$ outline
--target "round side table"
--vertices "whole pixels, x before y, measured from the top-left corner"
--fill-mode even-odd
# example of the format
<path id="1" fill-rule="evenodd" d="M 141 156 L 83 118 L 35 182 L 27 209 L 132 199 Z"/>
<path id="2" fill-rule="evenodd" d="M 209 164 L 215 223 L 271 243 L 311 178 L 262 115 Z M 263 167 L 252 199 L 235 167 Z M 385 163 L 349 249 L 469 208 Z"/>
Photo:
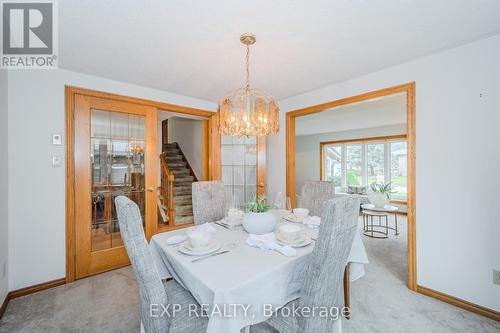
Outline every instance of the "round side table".
<path id="1" fill-rule="evenodd" d="M 383 207 L 376 207 L 372 204 L 366 204 L 362 205 L 361 204 L 363 220 L 364 235 L 368 237 L 377 238 L 387 238 L 389 229 L 395 231 L 395 235 L 399 235 L 398 226 L 397 215 L 398 207 L 390 205 L 387 205 Z M 388 223 L 388 214 L 394 214 L 394 227 L 390 227 Z M 374 219 L 378 219 L 378 225 L 374 223 Z M 385 224 L 382 224 L 382 221 L 385 221 Z"/>
<path id="2" fill-rule="evenodd" d="M 384 239 L 388 237 L 388 212 L 380 212 L 368 210 L 362 210 L 363 223 L 364 235 L 368 237 Z M 374 220 L 377 220 L 378 217 L 378 224 L 374 224 Z M 385 225 L 381 223 L 385 221 Z"/>

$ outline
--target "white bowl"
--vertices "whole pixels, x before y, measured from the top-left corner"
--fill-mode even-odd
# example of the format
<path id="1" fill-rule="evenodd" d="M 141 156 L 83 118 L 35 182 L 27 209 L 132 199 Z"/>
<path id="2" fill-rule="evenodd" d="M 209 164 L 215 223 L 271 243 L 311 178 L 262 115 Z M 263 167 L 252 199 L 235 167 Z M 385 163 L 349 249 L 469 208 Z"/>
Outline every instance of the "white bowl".
<path id="1" fill-rule="evenodd" d="M 259 235 L 269 233 L 275 230 L 276 223 L 276 219 L 272 212 L 268 212 L 261 213 L 255 213 L 249 212 L 244 214 L 243 221 L 243 226 L 246 231 L 250 234 L 255 234 Z"/>
<path id="2" fill-rule="evenodd" d="M 290 242 L 294 241 L 299 238 L 300 235 L 302 230 L 300 226 L 296 225 L 288 224 L 284 224 L 286 225 L 281 225 L 279 228 L 279 233 L 282 239 L 286 241 Z"/>
<path id="3" fill-rule="evenodd" d="M 210 242 L 212 238 L 212 237 L 211 233 L 207 232 L 203 232 L 193 231 L 194 232 L 190 232 L 187 236 L 188 236 L 189 244 L 190 244 L 192 248 L 201 248 L 207 246 Z"/>
<path id="4" fill-rule="evenodd" d="M 309 214 L 309 210 L 305 208 L 294 208 L 293 211 L 293 213 L 297 218 L 302 219 L 308 216 Z"/>

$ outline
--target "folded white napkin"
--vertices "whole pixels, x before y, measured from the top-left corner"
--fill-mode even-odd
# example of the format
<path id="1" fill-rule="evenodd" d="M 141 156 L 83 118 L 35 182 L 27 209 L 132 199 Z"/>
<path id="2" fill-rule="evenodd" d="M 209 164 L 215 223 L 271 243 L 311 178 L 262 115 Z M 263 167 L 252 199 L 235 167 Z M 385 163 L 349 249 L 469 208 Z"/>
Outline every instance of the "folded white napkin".
<path id="1" fill-rule="evenodd" d="M 309 216 L 305 218 L 304 217 L 303 224 L 312 229 L 319 228 L 321 222 L 321 218 L 317 216 Z"/>
<path id="2" fill-rule="evenodd" d="M 166 239 L 166 244 L 169 245 L 174 245 L 183 242 L 187 240 L 187 236 L 185 235 L 177 235 L 170 237 Z"/>
<path id="3" fill-rule="evenodd" d="M 289 246 L 282 246 L 277 243 L 275 238 L 274 233 L 270 233 L 261 235 L 250 234 L 246 241 L 248 245 L 259 248 L 263 250 L 275 250 L 281 253 L 286 256 L 296 256 L 296 250 Z"/>
<path id="4" fill-rule="evenodd" d="M 212 234 L 216 232 L 216 230 L 211 224 L 207 223 L 203 223 L 203 224 L 197 226 L 186 231 L 186 235 L 188 235 L 188 236 L 192 233 L 210 233 Z"/>

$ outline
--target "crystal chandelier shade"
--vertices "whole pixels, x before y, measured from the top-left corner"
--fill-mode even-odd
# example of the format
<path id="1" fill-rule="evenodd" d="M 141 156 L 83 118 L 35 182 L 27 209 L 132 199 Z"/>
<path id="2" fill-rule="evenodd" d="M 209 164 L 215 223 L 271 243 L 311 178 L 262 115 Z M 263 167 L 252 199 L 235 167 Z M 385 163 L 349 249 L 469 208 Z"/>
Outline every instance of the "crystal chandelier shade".
<path id="1" fill-rule="evenodd" d="M 250 88 L 249 79 L 249 45 L 255 43 L 255 36 L 249 34 L 245 34 L 240 37 L 241 42 L 247 46 L 246 61 L 247 79 L 245 87 L 232 92 L 220 100 L 218 109 L 219 115 L 219 129 L 222 134 L 232 136 L 264 136 L 271 133 L 276 134 L 279 129 L 279 118 L 278 120 L 279 109 L 277 101 L 272 97 L 254 88 Z"/>

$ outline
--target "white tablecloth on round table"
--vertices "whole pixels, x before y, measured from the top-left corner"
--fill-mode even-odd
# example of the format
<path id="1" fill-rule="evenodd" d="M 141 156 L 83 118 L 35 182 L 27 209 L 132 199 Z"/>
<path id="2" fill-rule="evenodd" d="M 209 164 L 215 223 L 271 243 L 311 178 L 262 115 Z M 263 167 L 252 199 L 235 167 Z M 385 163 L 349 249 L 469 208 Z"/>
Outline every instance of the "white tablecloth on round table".
<path id="1" fill-rule="evenodd" d="M 271 304 L 277 307 L 281 307 L 290 301 L 299 297 L 303 281 L 302 277 L 306 267 L 307 259 L 313 249 L 313 245 L 297 249 L 297 257 L 287 257 L 275 251 L 267 251 L 248 246 L 246 242 L 248 235 L 241 227 L 229 229 L 213 224 L 217 231 L 214 237 L 222 243 L 223 248 L 227 248 L 230 243 L 237 243 L 238 247 L 227 253 L 194 263 L 190 262 L 196 257 L 185 255 L 179 252 L 178 248 L 166 245 L 166 239 L 177 234 L 184 234 L 186 229 L 178 230 L 154 235 L 151 240 L 150 246 L 157 268 L 162 278 L 172 277 L 185 288 L 190 291 L 199 304 L 207 304 L 211 307 L 216 305 L 222 308 L 223 305 L 243 304 L 250 307 L 245 317 L 241 311 L 238 315 L 226 317 L 216 316 L 210 317 L 207 332 L 212 333 L 230 332 L 239 333 L 240 329 L 249 325 L 258 323 L 266 320 L 263 309 L 264 304 Z M 350 262 L 350 280 L 352 281 L 364 275 L 364 264 L 369 262 L 359 233 L 356 234 L 348 261 Z M 317 230 L 306 229 L 313 236 L 317 236 Z"/>

